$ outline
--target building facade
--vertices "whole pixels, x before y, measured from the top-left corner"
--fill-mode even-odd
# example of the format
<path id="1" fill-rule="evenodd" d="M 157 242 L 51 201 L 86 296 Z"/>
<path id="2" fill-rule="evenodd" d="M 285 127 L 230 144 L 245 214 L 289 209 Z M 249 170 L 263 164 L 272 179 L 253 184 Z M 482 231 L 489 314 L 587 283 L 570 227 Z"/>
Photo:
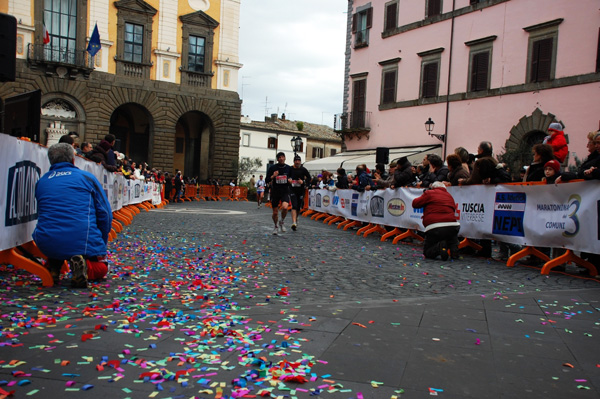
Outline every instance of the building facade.
<path id="1" fill-rule="evenodd" d="M 117 136 L 117 149 L 136 161 L 169 171 L 180 168 L 187 176 L 235 178 L 231 165 L 238 157 L 238 141 L 241 102 L 237 93 L 238 72 L 241 67 L 238 56 L 240 0 L 60 0 L 9 0 L 0 4 L 0 12 L 15 16 L 18 22 L 16 82 L 4 83 L 0 88 L 0 97 L 3 102 L 9 97 L 41 89 L 41 104 L 40 143 L 47 144 L 49 132 L 78 132 L 80 142 L 98 143 L 107 133 Z M 96 25 L 100 36 L 101 50 L 92 57 L 86 50 Z"/>
<path id="2" fill-rule="evenodd" d="M 261 174 L 265 175 L 269 166 L 277 162 L 276 154 L 283 151 L 286 155 L 286 163 L 293 164 L 294 150 L 291 139 L 299 136 L 303 141 L 297 154 L 301 156 L 303 162 L 309 161 L 316 158 L 321 158 L 333 155 L 341 150 L 341 139 L 333 131 L 332 127 L 304 122 L 300 122 L 302 130 L 299 130 L 299 122 L 287 120 L 283 114 L 280 119 L 276 113 L 269 117 L 265 117 L 265 121 L 253 121 L 247 117 L 241 117 L 240 138 L 240 161 L 244 158 L 259 158 L 262 162 L 262 167 L 252 172 L 257 178 Z"/>
<path id="3" fill-rule="evenodd" d="M 335 129 L 342 132 L 348 150 L 371 148 L 442 144 L 444 155 L 460 145 L 475 153 L 479 141 L 491 140 L 496 154 L 508 153 L 522 163 L 528 163 L 532 145 L 543 140 L 550 122 L 562 122 L 568 136 L 572 162 L 575 152 L 580 159 L 586 157 L 587 132 L 599 129 L 598 113 L 600 72 L 600 18 L 597 0 L 565 0 L 349 0 L 348 11 L 345 82 L 343 112 L 336 116 Z M 430 117 L 434 124 L 434 136 L 426 134 L 425 123 Z"/>

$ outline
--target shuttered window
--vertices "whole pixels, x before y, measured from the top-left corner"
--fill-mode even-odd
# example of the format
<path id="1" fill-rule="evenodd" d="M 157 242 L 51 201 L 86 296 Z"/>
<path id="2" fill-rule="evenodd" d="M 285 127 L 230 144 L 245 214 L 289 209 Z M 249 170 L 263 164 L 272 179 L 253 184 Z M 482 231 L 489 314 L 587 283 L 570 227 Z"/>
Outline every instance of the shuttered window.
<path id="1" fill-rule="evenodd" d="M 427 17 L 431 17 L 442 14 L 441 13 L 442 5 L 442 0 L 428 0 L 427 5 Z"/>
<path id="2" fill-rule="evenodd" d="M 474 54 L 472 59 L 471 70 L 470 91 L 480 91 L 488 89 L 489 58 L 489 51 Z"/>
<path id="3" fill-rule="evenodd" d="M 382 96 L 382 104 L 392 103 L 396 101 L 397 74 L 397 69 L 393 69 L 395 70 L 383 71 Z"/>
<path id="4" fill-rule="evenodd" d="M 389 31 L 394 30 L 397 26 L 398 3 L 394 2 L 396 3 L 391 3 L 386 5 L 385 26 L 385 31 Z"/>
<path id="5" fill-rule="evenodd" d="M 596 67 L 596 72 L 600 72 L 600 31 L 599 29 L 598 46 L 597 52 Z"/>
<path id="6" fill-rule="evenodd" d="M 355 46 L 361 47 L 368 45 L 369 30 L 372 26 L 373 9 L 371 7 L 364 10 L 358 12 L 353 15 L 352 26 L 352 32 L 355 36 Z"/>
<path id="7" fill-rule="evenodd" d="M 547 39 L 536 40 L 533 44 L 531 63 L 531 67 L 530 82 L 538 82 L 550 80 L 551 76 L 553 43 L 554 38 L 545 38 Z"/>
<path id="8" fill-rule="evenodd" d="M 423 67 L 422 80 L 422 93 L 421 97 L 426 98 L 436 97 L 437 95 L 438 64 L 437 62 L 426 63 Z"/>

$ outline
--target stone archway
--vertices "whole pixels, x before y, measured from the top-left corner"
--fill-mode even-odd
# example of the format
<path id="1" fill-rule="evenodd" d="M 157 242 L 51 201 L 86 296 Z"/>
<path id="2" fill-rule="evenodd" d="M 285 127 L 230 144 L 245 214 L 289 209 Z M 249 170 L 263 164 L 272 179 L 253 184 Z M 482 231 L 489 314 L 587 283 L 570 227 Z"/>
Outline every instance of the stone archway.
<path id="1" fill-rule="evenodd" d="M 174 157 L 174 169 L 182 170 L 185 176 L 194 177 L 198 177 L 201 181 L 206 180 L 209 176 L 209 152 L 211 140 L 211 136 L 212 124 L 210 118 L 205 114 L 198 111 L 191 111 L 182 115 L 179 119 L 176 125 L 175 141 L 174 146 L 175 150 Z"/>
<path id="2" fill-rule="evenodd" d="M 556 116 L 550 113 L 545 114 L 537 107 L 532 114 L 524 116 L 520 119 L 518 123 L 511 128 L 509 137 L 505 143 L 505 151 L 502 155 L 502 161 L 508 164 L 514 173 L 524 165 L 529 165 L 532 161 L 532 157 L 531 150 L 534 145 L 542 142 L 546 136 L 548 127 L 551 123 L 556 121 Z"/>
<path id="3" fill-rule="evenodd" d="M 121 152 L 138 163 L 145 162 L 151 162 L 150 154 L 151 150 L 151 138 L 154 127 L 153 117 L 146 108 L 139 104 L 135 103 L 128 103 L 120 106 L 114 110 L 110 118 L 110 125 L 109 132 L 115 135 L 117 140 L 115 146 L 115 150 Z"/>
<path id="4" fill-rule="evenodd" d="M 49 145 L 57 142 L 57 140 L 49 140 L 48 131 L 54 129 L 60 124 L 61 128 L 66 132 L 75 133 L 79 136 L 79 144 L 86 141 L 85 134 L 86 115 L 83 107 L 78 100 L 64 93 L 49 93 L 42 96 L 41 106 L 40 129 L 40 142 Z"/>

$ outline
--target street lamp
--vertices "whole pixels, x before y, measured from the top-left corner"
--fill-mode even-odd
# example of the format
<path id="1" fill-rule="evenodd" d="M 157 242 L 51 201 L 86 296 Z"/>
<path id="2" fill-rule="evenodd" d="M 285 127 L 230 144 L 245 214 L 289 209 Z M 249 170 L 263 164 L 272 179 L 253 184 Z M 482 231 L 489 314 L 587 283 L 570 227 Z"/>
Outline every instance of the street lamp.
<path id="1" fill-rule="evenodd" d="M 445 134 L 435 134 L 431 132 L 434 130 L 435 123 L 431 118 L 427 118 L 429 119 L 425 122 L 425 128 L 427 132 L 429 135 L 438 139 L 443 142 L 445 141 Z"/>
<path id="2" fill-rule="evenodd" d="M 291 143 L 294 153 L 295 157 L 297 155 L 297 151 L 298 153 L 301 149 L 302 145 L 302 138 L 298 136 L 296 136 L 291 139 Z"/>

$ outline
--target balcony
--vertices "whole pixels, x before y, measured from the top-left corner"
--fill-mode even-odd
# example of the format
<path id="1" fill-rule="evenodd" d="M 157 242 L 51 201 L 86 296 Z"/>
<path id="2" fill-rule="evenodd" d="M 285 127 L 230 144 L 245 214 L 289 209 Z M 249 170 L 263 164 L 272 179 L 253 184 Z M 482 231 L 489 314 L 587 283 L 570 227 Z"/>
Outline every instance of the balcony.
<path id="1" fill-rule="evenodd" d="M 94 69 L 94 63 L 93 59 L 86 50 L 76 50 L 69 48 L 39 44 L 29 43 L 27 51 L 27 58 L 30 65 L 40 69 L 45 69 L 46 74 L 51 75 L 57 75 L 61 77 L 66 77 L 75 78 L 80 74 L 87 78 Z"/>
<path id="2" fill-rule="evenodd" d="M 114 58 L 117 63 L 117 74 L 123 76 L 131 78 L 146 79 L 150 79 L 150 70 L 152 66 L 152 63 L 141 63 L 128 61 L 123 59 Z"/>
<path id="3" fill-rule="evenodd" d="M 213 75 L 213 73 L 196 72 L 180 68 L 182 75 L 182 82 L 187 85 L 192 87 L 196 87 L 211 88 L 211 82 Z"/>
<path id="4" fill-rule="evenodd" d="M 356 137 L 359 139 L 365 136 L 369 139 L 371 112 L 363 111 L 351 112 L 334 115 L 334 131 L 348 138 Z"/>

